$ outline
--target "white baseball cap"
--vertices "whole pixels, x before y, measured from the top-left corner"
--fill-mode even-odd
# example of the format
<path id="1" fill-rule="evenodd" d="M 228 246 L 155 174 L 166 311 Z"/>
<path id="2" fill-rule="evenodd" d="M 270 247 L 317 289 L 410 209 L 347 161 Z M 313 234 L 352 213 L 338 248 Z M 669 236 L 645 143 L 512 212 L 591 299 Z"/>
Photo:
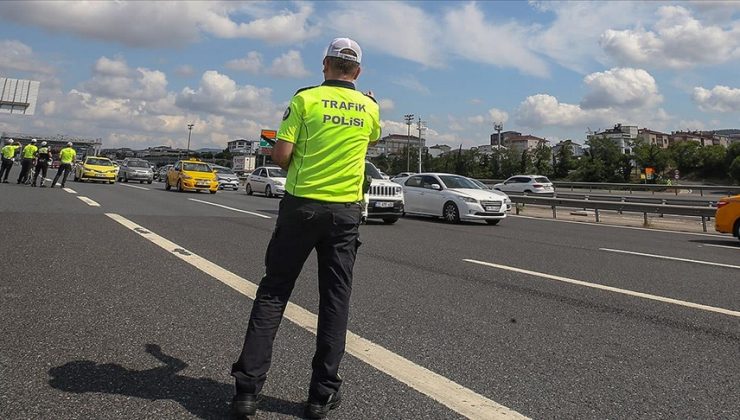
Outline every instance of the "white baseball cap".
<path id="1" fill-rule="evenodd" d="M 31 143 L 36 143 L 37 141 L 34 137 L 31 141 Z"/>
<path id="2" fill-rule="evenodd" d="M 358 43 L 349 38 L 337 38 L 332 41 L 327 50 L 326 57 L 336 57 L 355 62 L 361 63 L 362 51 Z M 347 49 L 352 50 L 356 55 L 356 57 L 349 54 L 343 53 L 341 51 Z"/>
<path id="3" fill-rule="evenodd" d="M 47 142 L 46 141 L 42 141 L 41 144 L 42 146 L 46 146 L 47 144 Z"/>
<path id="4" fill-rule="evenodd" d="M 13 139 L 12 138 L 8 138 L 6 141 L 6 143 L 11 144 L 9 143 L 13 143 Z"/>
<path id="5" fill-rule="evenodd" d="M 72 147 L 73 146 L 72 142 L 68 142 L 67 145 L 68 147 Z"/>

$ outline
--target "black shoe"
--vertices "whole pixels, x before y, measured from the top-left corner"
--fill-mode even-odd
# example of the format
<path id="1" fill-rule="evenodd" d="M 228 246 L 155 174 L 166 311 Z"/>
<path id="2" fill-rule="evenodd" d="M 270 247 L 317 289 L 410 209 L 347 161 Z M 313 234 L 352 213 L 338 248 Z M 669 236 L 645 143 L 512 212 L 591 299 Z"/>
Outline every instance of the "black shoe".
<path id="1" fill-rule="evenodd" d="M 304 416 L 309 419 L 321 419 L 326 418 L 330 410 L 338 408 L 341 404 L 341 392 L 337 392 L 330 395 L 328 398 L 323 401 L 316 401 L 309 399 L 305 407 Z"/>
<path id="2" fill-rule="evenodd" d="M 36 187 L 36 184 L 34 183 L 31 184 L 32 187 Z"/>
<path id="3" fill-rule="evenodd" d="M 38 187 L 43 188 L 47 187 L 45 186 L 47 185 L 42 184 Z"/>
<path id="4" fill-rule="evenodd" d="M 255 394 L 238 394 L 233 397 L 231 409 L 233 418 L 240 419 L 255 415 L 258 406 L 261 399 L 261 395 Z"/>

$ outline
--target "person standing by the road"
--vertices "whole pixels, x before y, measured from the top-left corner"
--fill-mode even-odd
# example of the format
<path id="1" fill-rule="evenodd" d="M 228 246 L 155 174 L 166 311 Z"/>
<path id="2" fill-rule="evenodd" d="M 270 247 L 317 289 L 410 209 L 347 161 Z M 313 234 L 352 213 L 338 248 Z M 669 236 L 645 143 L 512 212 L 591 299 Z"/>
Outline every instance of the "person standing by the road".
<path id="1" fill-rule="evenodd" d="M 27 179 L 30 175 L 30 172 L 34 165 L 34 162 L 38 149 L 36 145 L 37 141 L 35 138 L 30 141 L 30 143 L 23 148 L 22 152 L 21 171 L 18 178 L 17 184 L 26 183 Z"/>
<path id="2" fill-rule="evenodd" d="M 281 202 L 276 226 L 266 252 L 266 273 L 260 283 L 252 309 L 242 352 L 231 371 L 236 381 L 236 393 L 232 405 L 233 414 L 246 417 L 255 413 L 270 364 L 273 342 L 295 282 L 311 250 L 316 249 L 319 264 L 318 279 L 320 296 L 316 348 L 312 364 L 313 369 L 305 415 L 310 418 L 324 418 L 331 409 L 338 407 L 341 400 L 339 389 L 342 382 L 338 372 L 345 346 L 353 268 L 359 241 L 358 229 L 361 216 L 365 159 L 368 146 L 380 137 L 379 108 L 371 93 L 367 95 L 355 90 L 354 82 L 360 74 L 361 50 L 356 42 L 347 38 L 338 38 L 331 43 L 323 61 L 323 85 L 298 90 L 284 114 L 272 155 L 272 160 L 287 171 L 286 193 Z"/>
<path id="3" fill-rule="evenodd" d="M 2 155 L 2 163 L 0 167 L 0 177 L 3 183 L 8 183 L 8 178 L 13 165 L 15 154 L 16 156 L 17 151 L 21 146 L 21 144 L 17 142 L 14 143 L 13 139 L 6 139 L 6 145 L 2 148 L 0 152 Z"/>
<path id="4" fill-rule="evenodd" d="M 37 160 L 35 174 L 31 185 L 36 188 L 37 184 L 37 180 L 40 174 L 41 176 L 40 187 L 45 187 L 44 183 L 46 178 L 48 169 L 49 163 L 51 159 L 51 153 L 46 141 L 42 141 L 41 146 L 38 150 L 37 155 Z"/>
<path id="5" fill-rule="evenodd" d="M 63 174 L 62 182 L 61 183 L 61 187 L 64 188 L 68 176 L 72 169 L 72 164 L 76 156 L 76 152 L 71 142 L 68 142 L 65 148 L 60 151 L 60 165 L 58 170 L 53 181 L 52 180 L 51 188 L 53 188 L 56 184 L 61 175 Z"/>

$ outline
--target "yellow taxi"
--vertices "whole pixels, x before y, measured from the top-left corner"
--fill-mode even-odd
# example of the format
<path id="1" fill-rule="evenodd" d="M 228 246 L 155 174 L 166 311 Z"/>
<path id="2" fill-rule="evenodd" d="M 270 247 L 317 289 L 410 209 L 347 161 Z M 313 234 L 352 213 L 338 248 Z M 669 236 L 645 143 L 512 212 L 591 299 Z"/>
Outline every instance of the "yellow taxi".
<path id="1" fill-rule="evenodd" d="M 208 191 L 214 195 L 218 190 L 218 183 L 217 176 L 210 165 L 196 159 L 180 160 L 168 170 L 165 180 L 165 189 L 170 190 L 173 186 L 179 191 Z"/>
<path id="2" fill-rule="evenodd" d="M 721 198 L 717 204 L 717 209 L 715 217 L 715 230 L 721 233 L 731 233 L 740 240 L 740 195 Z"/>
<path id="3" fill-rule="evenodd" d="M 82 163 L 76 166 L 74 176 L 74 181 L 84 182 L 88 180 L 107 182 L 111 184 L 115 183 L 116 175 L 117 177 L 118 167 L 111 160 L 105 157 L 87 156 Z"/>

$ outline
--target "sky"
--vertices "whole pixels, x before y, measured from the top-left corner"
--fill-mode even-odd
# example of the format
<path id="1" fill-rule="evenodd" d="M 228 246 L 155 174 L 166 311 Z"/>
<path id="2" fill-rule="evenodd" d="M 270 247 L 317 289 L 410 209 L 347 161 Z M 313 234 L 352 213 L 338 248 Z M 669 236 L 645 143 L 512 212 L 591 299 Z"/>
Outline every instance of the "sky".
<path id="1" fill-rule="evenodd" d="M 380 105 L 383 134 L 407 133 L 404 114 L 413 114 L 426 122 L 426 143 L 468 147 L 487 144 L 495 122 L 502 122 L 505 129 L 546 138 L 553 144 L 566 138 L 582 143 L 588 130 L 599 131 L 619 123 L 664 131 L 740 128 L 740 2 L 705 1 L 661 2 L 504 2 L 300 1 L 284 2 L 4 1 L 0 3 L 0 76 L 41 81 L 39 100 L 34 116 L 0 114 L 0 131 L 101 138 L 105 147 L 186 146 L 189 123 L 194 123 L 191 148 L 222 148 L 233 138 L 257 139 L 261 129 L 277 129 L 289 100 L 297 89 L 322 83 L 321 63 L 329 42 L 336 37 L 353 37 L 363 48 L 362 72 L 356 86 L 363 91 L 372 90 Z"/>

